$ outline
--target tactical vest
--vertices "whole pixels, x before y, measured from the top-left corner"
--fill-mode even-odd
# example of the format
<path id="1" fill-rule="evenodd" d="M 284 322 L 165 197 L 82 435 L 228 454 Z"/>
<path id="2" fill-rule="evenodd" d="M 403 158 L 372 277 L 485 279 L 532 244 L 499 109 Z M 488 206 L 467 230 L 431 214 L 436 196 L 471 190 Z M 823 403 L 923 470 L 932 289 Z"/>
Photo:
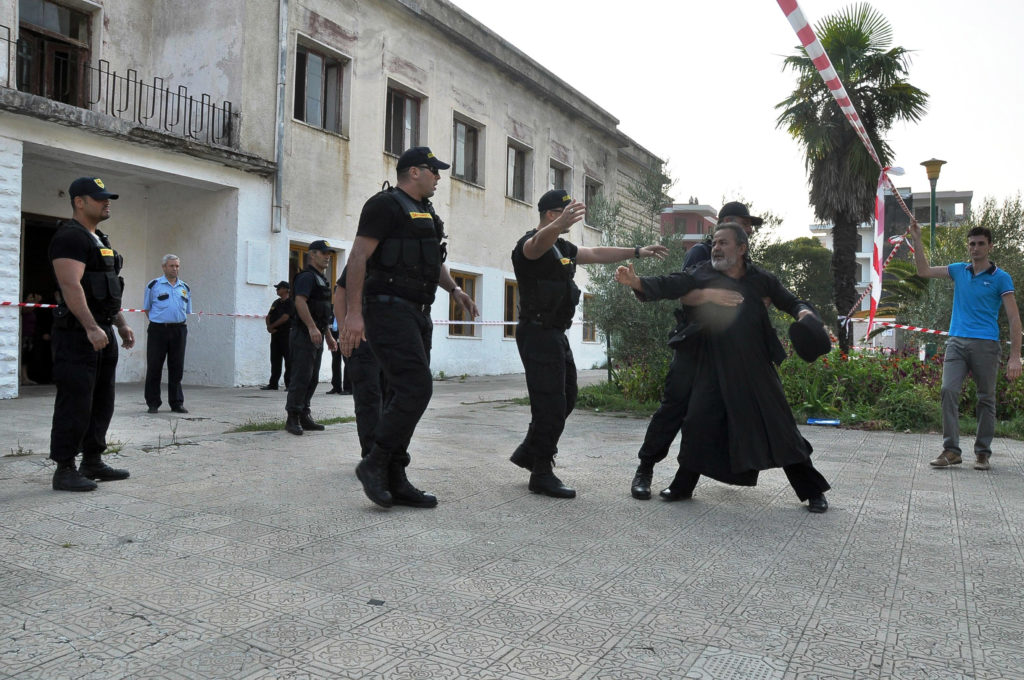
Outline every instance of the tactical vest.
<path id="1" fill-rule="evenodd" d="M 330 322 L 333 312 L 330 283 L 318 270 L 308 267 L 302 271 L 314 274 L 314 285 L 307 300 L 308 309 L 316 327 L 322 331 Z M 297 313 L 293 318 L 296 325 L 302 327 L 303 323 Z"/>
<path id="2" fill-rule="evenodd" d="M 88 307 L 96 322 L 103 325 L 109 325 L 120 311 L 123 291 L 123 280 L 119 275 L 123 262 L 122 256 L 113 249 L 107 236 L 97 229 L 96 235 L 101 243 L 97 243 L 90 231 L 73 219 L 63 223 L 63 228 L 78 229 L 88 234 L 93 247 L 88 256 L 81 282 Z M 77 321 L 63 303 L 55 312 L 55 323 L 61 319 L 65 322 L 57 324 L 65 327 L 77 325 Z"/>
<path id="3" fill-rule="evenodd" d="M 433 304 L 442 266 L 446 256 L 446 247 L 442 240 L 445 236 L 441 219 L 435 214 L 429 201 L 424 199 L 422 207 L 401 190 L 389 188 L 383 192 L 397 202 L 403 217 L 400 226 L 381 242 L 367 263 L 367 279 L 383 283 L 397 295 L 420 304 Z"/>
<path id="4" fill-rule="evenodd" d="M 513 252 L 513 260 L 517 276 L 520 298 L 519 310 L 520 320 L 534 322 L 544 326 L 565 329 L 570 327 L 581 293 L 573 280 L 576 269 L 575 261 L 563 255 L 555 244 L 551 249 L 536 260 L 531 261 L 522 254 L 519 245 Z"/>

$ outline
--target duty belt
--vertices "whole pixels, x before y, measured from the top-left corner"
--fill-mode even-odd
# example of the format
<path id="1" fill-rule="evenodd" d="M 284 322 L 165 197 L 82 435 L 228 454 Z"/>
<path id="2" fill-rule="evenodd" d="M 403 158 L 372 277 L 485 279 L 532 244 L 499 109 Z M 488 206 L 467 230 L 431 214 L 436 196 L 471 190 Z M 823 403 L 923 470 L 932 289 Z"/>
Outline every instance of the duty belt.
<path id="1" fill-rule="evenodd" d="M 430 311 L 431 305 L 418 303 L 409 300 L 398 296 L 390 295 L 368 295 L 363 298 L 364 303 L 368 301 L 400 304 L 413 309 L 418 312 L 427 313 Z"/>

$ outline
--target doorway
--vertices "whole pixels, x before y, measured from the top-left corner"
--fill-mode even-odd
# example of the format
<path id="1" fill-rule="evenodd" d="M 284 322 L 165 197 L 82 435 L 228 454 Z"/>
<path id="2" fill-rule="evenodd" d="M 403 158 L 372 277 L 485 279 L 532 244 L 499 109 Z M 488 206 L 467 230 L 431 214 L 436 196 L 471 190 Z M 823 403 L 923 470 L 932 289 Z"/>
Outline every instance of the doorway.
<path id="1" fill-rule="evenodd" d="M 22 213 L 21 301 L 54 304 L 58 301 L 57 295 L 58 287 L 49 259 L 48 248 L 62 218 Z M 21 353 L 20 384 L 46 384 L 52 381 L 52 360 L 50 338 L 53 317 L 51 309 L 31 308 L 21 308 L 20 321 L 20 341 Z"/>

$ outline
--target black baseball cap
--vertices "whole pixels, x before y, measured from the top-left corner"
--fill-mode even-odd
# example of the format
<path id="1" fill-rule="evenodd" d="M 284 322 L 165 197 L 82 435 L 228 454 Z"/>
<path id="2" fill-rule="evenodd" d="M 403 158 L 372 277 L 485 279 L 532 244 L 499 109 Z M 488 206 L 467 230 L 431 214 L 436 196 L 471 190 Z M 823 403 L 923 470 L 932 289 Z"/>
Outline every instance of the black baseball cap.
<path id="1" fill-rule="evenodd" d="M 79 196 L 87 196 L 97 199 L 103 200 L 108 199 L 115 200 L 119 198 L 119 194 L 114 194 L 106 190 L 105 185 L 101 179 L 96 177 L 81 177 L 72 182 L 69 188 L 69 194 L 72 199 Z"/>
<path id="2" fill-rule="evenodd" d="M 753 227 L 760 227 L 763 223 L 763 219 L 758 216 L 751 216 L 748 207 L 741 202 L 735 201 L 724 204 L 718 214 L 718 221 L 720 222 L 727 217 L 738 217 L 750 219 Z"/>
<path id="3" fill-rule="evenodd" d="M 286 281 L 282 280 L 276 284 L 275 289 L 278 290 L 283 288 L 286 289 L 290 289 L 290 284 Z"/>
<path id="4" fill-rule="evenodd" d="M 337 251 L 325 240 L 315 240 L 308 246 L 308 250 L 313 251 L 317 251 L 329 253 L 336 253 Z"/>
<path id="5" fill-rule="evenodd" d="M 448 169 L 450 165 L 437 159 L 428 147 L 414 147 L 405 151 L 400 157 L 397 164 L 397 170 L 400 171 L 406 168 L 422 165 L 427 165 L 436 170 L 441 170 Z"/>
<path id="6" fill-rule="evenodd" d="M 566 190 L 560 189 L 553 189 L 543 194 L 538 203 L 538 210 L 542 213 L 548 210 L 555 210 L 563 208 L 573 200 Z"/>

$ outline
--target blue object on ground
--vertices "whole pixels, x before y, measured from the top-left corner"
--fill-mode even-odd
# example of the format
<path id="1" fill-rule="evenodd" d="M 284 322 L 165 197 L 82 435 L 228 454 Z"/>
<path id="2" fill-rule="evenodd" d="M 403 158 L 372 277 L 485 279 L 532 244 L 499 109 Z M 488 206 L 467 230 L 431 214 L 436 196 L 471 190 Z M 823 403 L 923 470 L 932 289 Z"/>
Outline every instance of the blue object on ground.
<path id="1" fill-rule="evenodd" d="M 836 426 L 840 425 L 840 419 L 831 419 L 811 418 L 807 418 L 807 425 L 829 425 Z"/>

